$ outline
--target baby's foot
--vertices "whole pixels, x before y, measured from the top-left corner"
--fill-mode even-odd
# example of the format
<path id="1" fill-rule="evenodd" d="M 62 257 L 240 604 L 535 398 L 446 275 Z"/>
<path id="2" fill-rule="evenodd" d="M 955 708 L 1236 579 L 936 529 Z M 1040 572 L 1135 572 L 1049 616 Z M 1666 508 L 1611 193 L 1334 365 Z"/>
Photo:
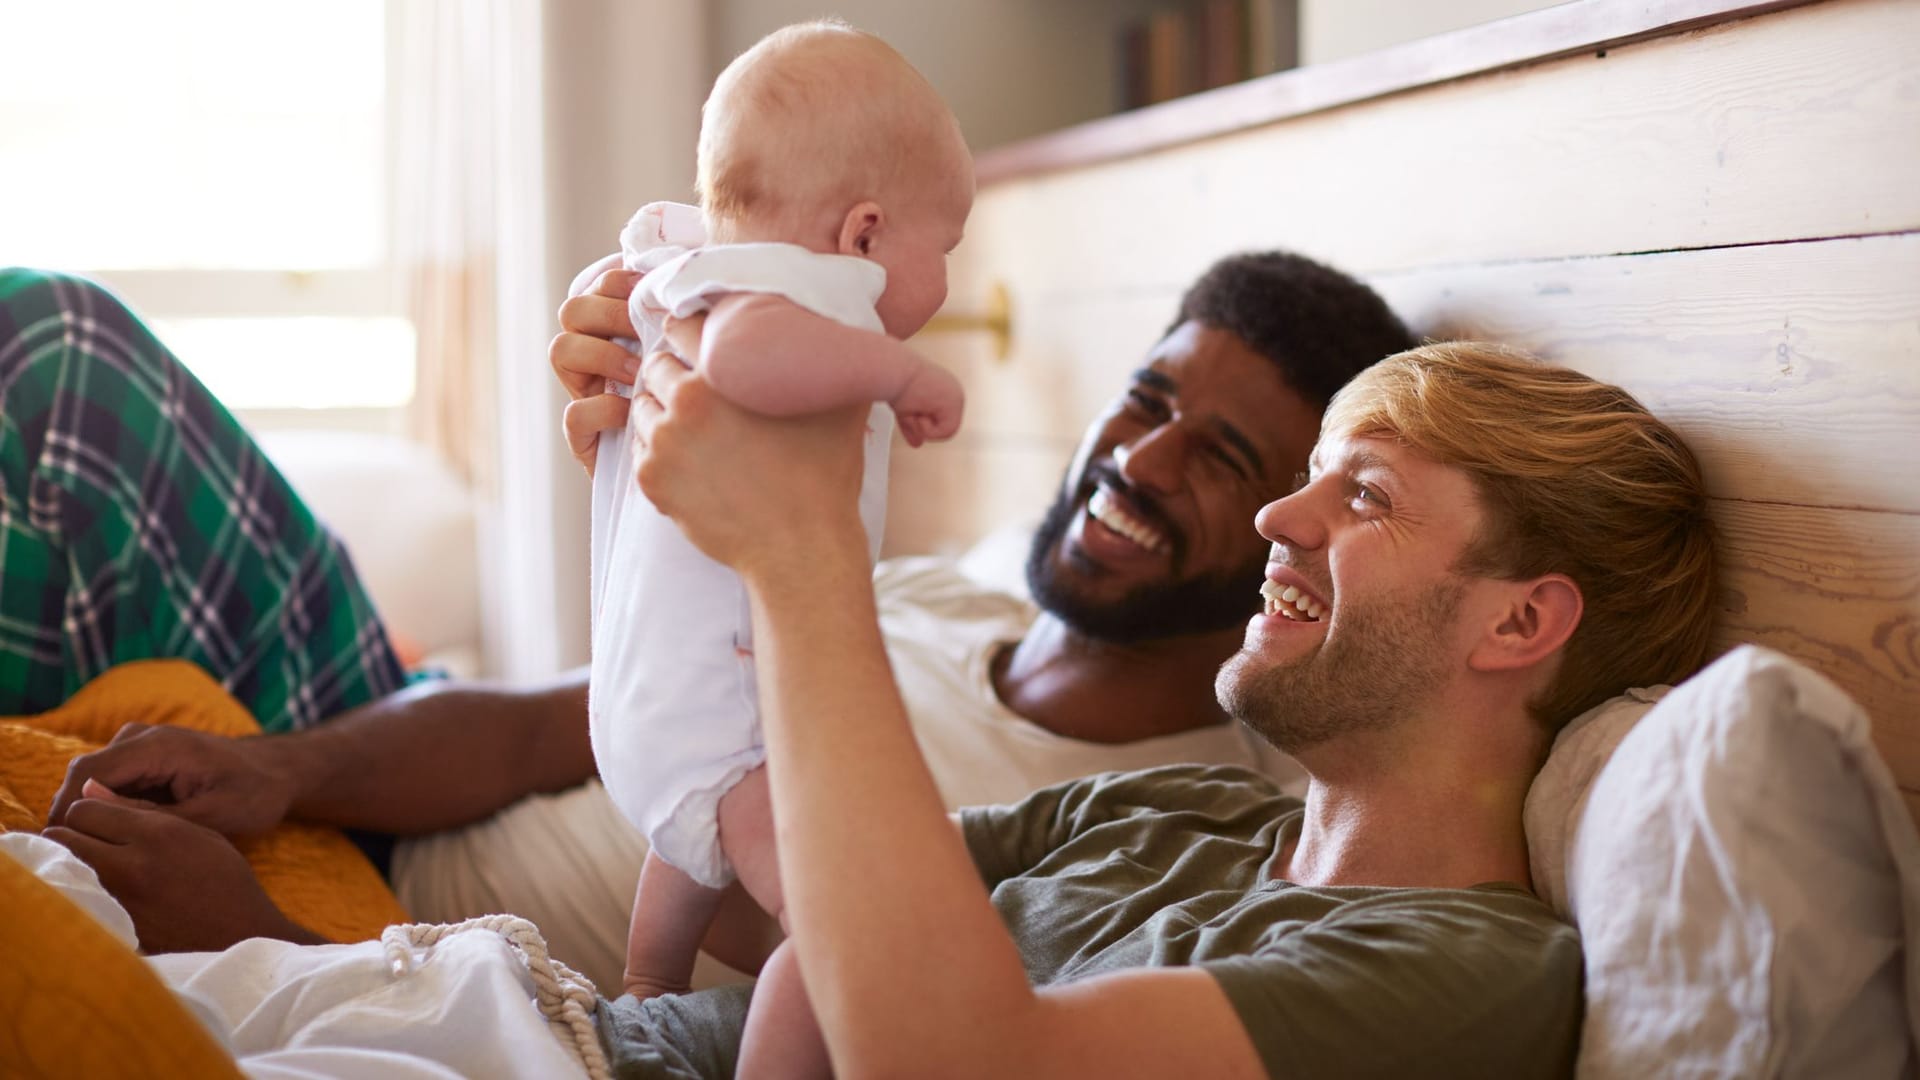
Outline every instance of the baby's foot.
<path id="1" fill-rule="evenodd" d="M 668 980 L 646 975 L 629 972 L 623 974 L 623 992 L 640 1000 L 672 994 L 684 994 L 690 992 L 690 985 L 685 981 Z"/>

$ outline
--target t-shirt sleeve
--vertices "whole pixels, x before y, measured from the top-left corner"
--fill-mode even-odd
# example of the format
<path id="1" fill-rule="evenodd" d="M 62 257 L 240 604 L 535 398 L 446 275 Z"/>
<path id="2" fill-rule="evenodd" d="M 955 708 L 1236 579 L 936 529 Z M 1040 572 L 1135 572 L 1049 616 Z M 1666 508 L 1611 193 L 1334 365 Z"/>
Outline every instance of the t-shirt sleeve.
<path id="1" fill-rule="evenodd" d="M 1523 892 L 1463 891 L 1353 906 L 1327 919 L 1280 937 L 1253 954 L 1205 962 L 1236 1010 L 1272 1077 L 1571 1076 L 1582 1013 L 1582 961 L 1576 933 Z"/>
<path id="2" fill-rule="evenodd" d="M 1099 789 L 1107 773 L 1039 789 L 1018 802 L 1006 805 L 965 807 L 958 811 L 962 834 L 985 883 L 990 888 L 1007 879 L 1027 872 L 1093 822 L 1100 813 Z"/>

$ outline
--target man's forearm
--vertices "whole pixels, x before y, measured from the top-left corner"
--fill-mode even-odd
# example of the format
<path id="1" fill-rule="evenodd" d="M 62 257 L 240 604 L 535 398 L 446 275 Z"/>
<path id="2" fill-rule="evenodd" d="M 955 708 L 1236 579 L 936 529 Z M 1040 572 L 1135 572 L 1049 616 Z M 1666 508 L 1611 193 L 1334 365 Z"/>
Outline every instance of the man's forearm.
<path id="1" fill-rule="evenodd" d="M 259 739 L 256 748 L 293 785 L 291 817 L 337 825 L 401 833 L 431 832 L 480 819 L 529 794 L 562 790 L 594 776 L 586 710 L 586 669 L 581 668 L 548 685 L 524 689 L 452 682 L 420 685 L 372 703 L 308 732 Z"/>
<path id="2" fill-rule="evenodd" d="M 756 650 L 786 908 L 810 996 L 839 1068 L 916 1073 L 930 1061 L 965 1063 L 983 1048 L 974 1036 L 1032 1000 L 1018 952 L 991 905 L 914 742 L 880 642 L 858 531 L 835 543 L 813 545 L 793 536 L 795 550 L 807 553 L 792 566 L 749 580 L 756 624 Z M 916 964 L 898 965 L 901 955 L 914 955 Z"/>
<path id="3" fill-rule="evenodd" d="M 749 584 L 755 604 L 756 645 L 786 911 L 811 1004 L 839 1075 L 1137 1077 L 1185 1074 L 1251 1080 L 1264 1074 L 1257 1051 L 1225 993 L 1207 971 L 1191 967 L 1116 972 L 1037 992 L 1030 986 L 1018 948 L 993 907 L 958 831 L 946 820 L 937 791 L 912 738 L 882 647 L 869 594 L 862 596 L 859 561 L 809 557 Z"/>

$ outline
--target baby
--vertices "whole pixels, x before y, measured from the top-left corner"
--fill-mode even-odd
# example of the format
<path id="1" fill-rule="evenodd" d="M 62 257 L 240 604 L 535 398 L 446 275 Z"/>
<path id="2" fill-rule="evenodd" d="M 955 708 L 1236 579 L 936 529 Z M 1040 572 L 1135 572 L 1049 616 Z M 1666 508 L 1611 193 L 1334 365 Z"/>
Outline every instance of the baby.
<path id="1" fill-rule="evenodd" d="M 912 446 L 953 436 L 964 404 L 958 380 L 899 343 L 923 325 L 946 299 L 946 256 L 959 241 L 974 196 L 971 159 L 953 116 L 922 76 L 880 39 L 833 21 L 778 30 L 735 60 L 719 77 L 703 110 L 698 169 L 702 207 L 655 203 L 641 209 L 622 233 L 623 264 L 645 273 L 630 302 L 643 354 L 660 347 L 667 320 L 706 315 L 697 355 L 681 357 L 729 400 L 766 415 L 795 415 L 872 401 L 860 509 L 873 555 L 878 553 L 892 419 Z M 651 843 L 634 904 L 624 989 L 642 997 L 684 989 L 723 888 L 737 876 L 753 899 L 785 924 L 758 720 L 748 602 L 738 577 L 699 553 L 635 488 L 628 431 L 602 433 L 595 473 L 592 561 L 593 638 L 590 709 L 592 748 L 608 792 Z M 790 953 L 769 962 L 752 1002 L 741 1064 L 743 1076 L 772 1060 L 784 1071 L 826 1071 L 827 1064 Z"/>

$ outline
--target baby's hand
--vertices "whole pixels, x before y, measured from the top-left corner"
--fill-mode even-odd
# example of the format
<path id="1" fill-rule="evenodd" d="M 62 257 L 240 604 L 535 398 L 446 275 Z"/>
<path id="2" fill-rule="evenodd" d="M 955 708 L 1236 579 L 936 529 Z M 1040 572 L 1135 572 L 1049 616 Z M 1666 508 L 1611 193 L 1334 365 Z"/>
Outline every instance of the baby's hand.
<path id="1" fill-rule="evenodd" d="M 958 431 L 964 407 L 964 391 L 958 379 L 944 368 L 930 362 L 919 365 L 903 390 L 890 403 L 903 437 L 916 449 L 928 441 L 943 441 L 952 437 Z"/>

